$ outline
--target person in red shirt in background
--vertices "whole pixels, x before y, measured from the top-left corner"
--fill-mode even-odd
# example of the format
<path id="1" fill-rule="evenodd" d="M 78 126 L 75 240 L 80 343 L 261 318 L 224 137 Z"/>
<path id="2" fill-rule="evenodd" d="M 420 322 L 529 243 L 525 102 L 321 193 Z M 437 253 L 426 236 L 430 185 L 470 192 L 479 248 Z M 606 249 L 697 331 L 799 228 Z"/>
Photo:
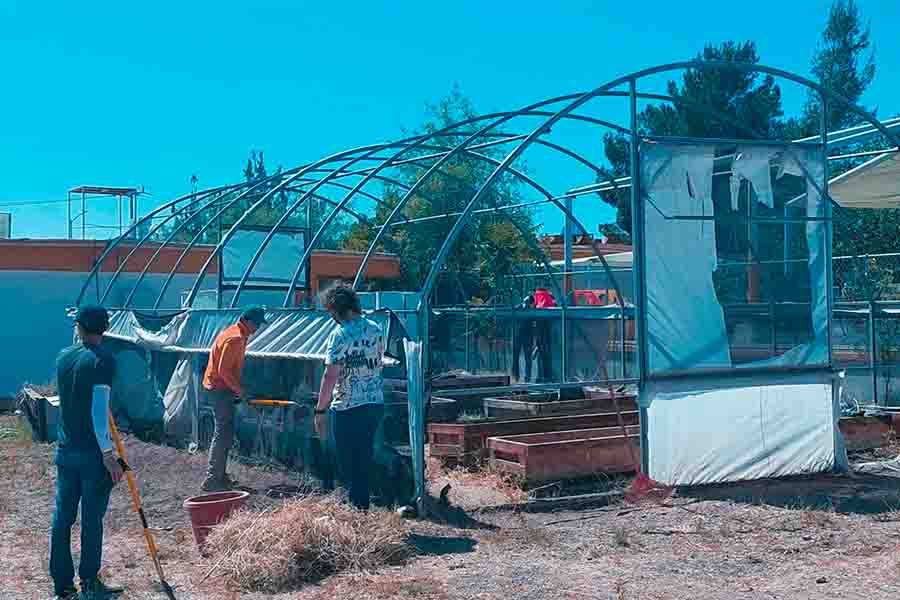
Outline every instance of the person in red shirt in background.
<path id="1" fill-rule="evenodd" d="M 552 370 L 553 364 L 551 349 L 551 322 L 547 319 L 536 319 L 535 336 L 535 352 L 539 357 L 539 375 L 538 382 L 543 383 L 550 382 L 553 378 Z M 534 292 L 534 307 L 538 309 L 551 308 L 558 306 L 551 292 L 545 288 L 536 288 Z"/>
<path id="2" fill-rule="evenodd" d="M 255 306 L 245 310 L 238 322 L 222 331 L 216 338 L 211 349 L 208 365 L 203 378 L 202 386 L 206 402 L 213 406 L 215 418 L 215 428 L 209 452 L 207 475 L 201 487 L 202 491 L 221 491 L 235 487 L 236 482 L 227 475 L 226 470 L 228 455 L 233 442 L 235 404 L 248 399 L 241 383 L 241 376 L 248 339 L 262 326 L 267 324 L 264 308 Z"/>

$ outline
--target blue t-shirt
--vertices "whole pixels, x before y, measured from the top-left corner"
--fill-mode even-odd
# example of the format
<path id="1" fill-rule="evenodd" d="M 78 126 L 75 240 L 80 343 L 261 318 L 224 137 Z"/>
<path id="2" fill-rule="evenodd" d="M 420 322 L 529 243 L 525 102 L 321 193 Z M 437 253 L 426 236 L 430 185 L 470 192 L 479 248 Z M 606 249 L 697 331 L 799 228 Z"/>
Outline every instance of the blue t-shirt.
<path id="1" fill-rule="evenodd" d="M 384 351 L 384 340 L 381 327 L 375 322 L 361 316 L 340 324 L 331 334 L 327 343 L 325 365 L 340 365 L 340 372 L 333 393 L 331 407 L 336 410 L 343 410 L 366 404 L 384 404 L 383 393 L 382 363 Z"/>
<path id="2" fill-rule="evenodd" d="M 65 453 L 95 454 L 99 457 L 101 452 L 95 436 L 91 411 L 94 386 L 99 385 L 111 386 L 115 368 L 114 357 L 102 347 L 82 344 L 78 344 L 62 351 L 57 359 L 57 385 L 59 393 L 60 415 L 57 434 L 58 452 Z"/>

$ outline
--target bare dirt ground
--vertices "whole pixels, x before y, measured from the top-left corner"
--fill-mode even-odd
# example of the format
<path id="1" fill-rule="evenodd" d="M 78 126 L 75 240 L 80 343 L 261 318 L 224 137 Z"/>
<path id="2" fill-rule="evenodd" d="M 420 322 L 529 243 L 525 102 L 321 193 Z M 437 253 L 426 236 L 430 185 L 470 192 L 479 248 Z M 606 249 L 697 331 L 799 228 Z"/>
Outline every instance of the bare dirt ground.
<path id="1" fill-rule="evenodd" d="M 835 509 L 816 510 L 789 503 L 790 490 L 776 489 L 777 504 L 724 501 L 711 492 L 702 497 L 674 497 L 662 505 L 615 505 L 599 509 L 538 514 L 504 511 L 473 513 L 472 518 L 493 528 L 462 528 L 412 521 L 408 541 L 419 553 L 405 564 L 367 573 L 344 573 L 284 594 L 266 595 L 232 589 L 219 573 L 199 583 L 214 564 L 196 552 L 182 503 L 200 485 L 205 458 L 132 440 L 127 445 L 138 476 L 150 526 L 167 529 L 157 533 L 166 572 L 180 600 L 222 599 L 331 600 L 350 598 L 366 600 L 539 599 L 772 599 L 895 598 L 900 589 L 900 513 L 886 509 L 866 514 L 852 512 L 853 503 L 842 503 Z M 33 444 L 16 434 L 15 420 L 0 417 L 0 599 L 29 600 L 48 597 L 52 587 L 47 574 L 47 543 L 55 479 L 51 447 Z M 104 576 L 129 588 L 123 600 L 161 598 L 124 483 L 114 491 L 106 524 Z M 434 483 L 452 482 L 451 500 L 464 507 L 515 499 L 515 491 L 500 485 L 485 489 L 484 482 L 496 484 L 496 480 L 443 472 Z M 285 474 L 235 466 L 233 470 L 242 483 L 258 490 L 289 482 Z M 257 494 L 252 497 L 253 507 L 270 506 L 280 501 Z M 844 481 L 845 491 L 856 485 Z M 73 531 L 76 554 L 78 534 Z"/>

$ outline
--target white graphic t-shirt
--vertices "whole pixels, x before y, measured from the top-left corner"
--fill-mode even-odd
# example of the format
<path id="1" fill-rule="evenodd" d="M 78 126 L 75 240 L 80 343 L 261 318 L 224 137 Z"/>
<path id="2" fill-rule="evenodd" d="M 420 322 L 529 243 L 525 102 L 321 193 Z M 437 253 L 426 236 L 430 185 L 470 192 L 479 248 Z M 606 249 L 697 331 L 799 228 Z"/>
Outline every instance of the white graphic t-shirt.
<path id="1" fill-rule="evenodd" d="M 340 372 L 333 393 L 331 407 L 336 410 L 343 410 L 366 404 L 383 404 L 383 389 L 382 362 L 385 344 L 381 327 L 376 323 L 361 316 L 339 325 L 331 334 L 327 343 L 325 365 L 340 365 Z"/>

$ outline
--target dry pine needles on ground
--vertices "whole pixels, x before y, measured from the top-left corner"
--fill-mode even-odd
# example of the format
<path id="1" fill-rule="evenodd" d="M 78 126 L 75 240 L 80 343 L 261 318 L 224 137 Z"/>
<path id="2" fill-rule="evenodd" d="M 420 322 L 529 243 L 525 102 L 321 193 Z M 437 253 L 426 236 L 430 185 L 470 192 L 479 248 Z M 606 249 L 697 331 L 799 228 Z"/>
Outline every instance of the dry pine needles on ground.
<path id="1" fill-rule="evenodd" d="M 264 513 L 248 510 L 237 513 L 212 531 L 206 543 L 212 563 L 240 589 L 272 593 L 283 592 L 343 571 L 366 571 L 401 562 L 413 552 L 405 542 L 407 528 L 396 514 L 386 511 L 360 512 L 342 503 L 334 496 L 307 496 L 284 503 L 279 507 Z"/>

